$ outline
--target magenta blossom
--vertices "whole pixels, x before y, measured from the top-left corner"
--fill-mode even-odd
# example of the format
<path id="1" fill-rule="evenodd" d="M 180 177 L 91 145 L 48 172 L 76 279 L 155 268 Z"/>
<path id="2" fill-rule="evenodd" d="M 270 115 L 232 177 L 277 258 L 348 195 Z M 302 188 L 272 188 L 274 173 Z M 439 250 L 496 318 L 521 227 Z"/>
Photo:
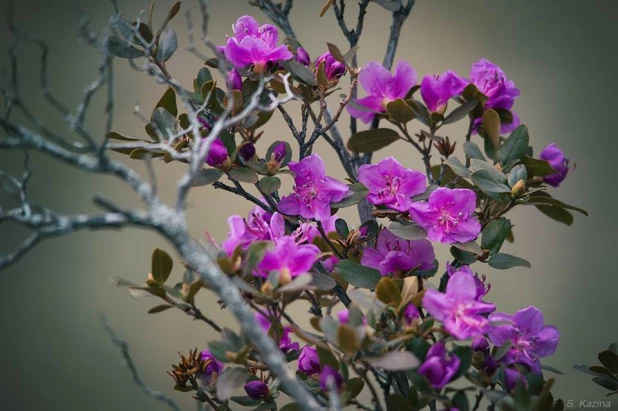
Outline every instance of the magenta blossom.
<path id="1" fill-rule="evenodd" d="M 437 342 L 432 345 L 428 351 L 425 361 L 418 369 L 418 373 L 425 376 L 434 389 L 440 389 L 450 382 L 457 372 L 460 365 L 460 359 L 456 356 L 447 354 L 445 345 L 441 342 Z"/>
<path id="2" fill-rule="evenodd" d="M 241 90 L 242 88 L 242 79 L 240 74 L 236 69 L 232 69 L 228 74 L 227 79 L 227 86 L 228 90 Z"/>
<path id="3" fill-rule="evenodd" d="M 492 285 L 490 284 L 485 285 L 486 277 L 484 274 L 481 279 L 475 274 L 468 265 L 464 265 L 460 267 L 456 268 L 452 266 L 448 261 L 446 265 L 448 276 L 450 277 L 455 273 L 461 271 L 473 275 L 475 280 L 476 288 L 476 298 L 480 299 L 488 293 Z"/>
<path id="4" fill-rule="evenodd" d="M 296 57 L 295 57 L 297 61 L 306 66 L 308 66 L 311 64 L 311 60 L 309 55 L 305 49 L 301 47 L 298 47 L 296 51 Z"/>
<path id="5" fill-rule="evenodd" d="M 513 121 L 509 124 L 502 124 L 501 129 L 501 133 L 507 133 L 515 129 L 520 123 L 519 117 L 511 109 L 514 103 L 515 99 L 520 93 L 513 81 L 508 79 L 500 67 L 487 60 L 482 58 L 476 62 L 471 66 L 470 77 L 470 82 L 476 86 L 479 91 L 486 95 L 488 99 L 485 105 L 485 109 L 505 109 L 510 111 L 513 116 Z M 477 123 L 480 124 L 480 118 Z"/>
<path id="6" fill-rule="evenodd" d="M 547 161 L 557 173 L 543 177 L 544 181 L 548 184 L 554 187 L 558 187 L 560 184 L 566 177 L 570 170 L 569 167 L 569 159 L 565 157 L 562 151 L 557 147 L 555 143 L 550 143 L 540 154 L 540 159 Z"/>
<path id="7" fill-rule="evenodd" d="M 407 211 L 412 204 L 411 197 L 425 192 L 426 184 L 426 179 L 423 173 L 413 170 L 404 168 L 397 160 L 392 157 L 388 157 L 374 165 L 363 165 L 359 168 L 358 177 L 359 181 L 369 188 L 369 194 L 366 200 L 375 205 L 387 205 L 388 207 L 398 211 Z"/>
<path id="8" fill-rule="evenodd" d="M 416 83 L 416 72 L 406 61 L 401 61 L 396 64 L 394 74 L 392 74 L 378 62 L 371 62 L 362 68 L 359 78 L 359 82 L 362 87 L 369 95 L 356 101 L 356 103 L 365 107 L 367 111 L 352 107 L 351 105 L 347 105 L 347 109 L 351 116 L 359 119 L 365 123 L 370 123 L 373 119 L 376 113 L 380 113 L 385 112 L 386 104 L 395 100 L 405 98 L 407 94 Z"/>
<path id="9" fill-rule="evenodd" d="M 305 158 L 299 162 L 290 162 L 288 166 L 295 174 L 295 180 L 294 193 L 289 196 L 282 198 L 278 205 L 279 211 L 288 215 L 299 215 L 304 218 L 320 221 L 324 221 L 330 217 L 330 204 L 336 202 L 340 201 L 350 193 L 347 185 L 326 175 L 324 164 L 322 160 L 316 153 Z"/>
<path id="10" fill-rule="evenodd" d="M 406 325 L 411 325 L 416 319 L 420 318 L 420 314 L 415 304 L 411 303 L 409 303 L 403 312 L 403 318 L 404 320 Z"/>
<path id="11" fill-rule="evenodd" d="M 206 160 L 205 160 L 207 164 L 213 167 L 222 167 L 231 166 L 231 161 L 226 147 L 221 139 L 217 137 L 211 143 L 207 153 Z"/>
<path id="12" fill-rule="evenodd" d="M 326 392 L 330 392 L 331 389 L 329 380 L 331 380 L 334 385 L 334 389 L 338 392 L 343 384 L 343 378 L 339 371 L 333 367 L 329 365 L 325 365 L 321 372 L 320 377 L 320 387 L 322 391 Z"/>
<path id="13" fill-rule="evenodd" d="M 454 72 L 449 70 L 441 75 L 437 74 L 425 76 L 422 81 L 420 91 L 422 97 L 430 112 L 444 113 L 448 102 L 454 96 L 461 94 L 467 83 Z"/>
<path id="14" fill-rule="evenodd" d="M 428 270 L 434 267 L 434 251 L 430 242 L 424 239 L 418 240 L 406 240 L 398 237 L 389 230 L 385 229 L 380 232 L 377 241 L 376 248 L 365 248 L 362 258 L 361 264 L 379 270 L 383 276 L 388 274 L 402 271 L 406 272 L 414 268 L 421 270 Z"/>
<path id="15" fill-rule="evenodd" d="M 326 76 L 328 80 L 338 79 L 343 76 L 346 72 L 346 66 L 342 63 L 338 61 L 333 57 L 331 53 L 327 51 L 327 52 L 323 54 L 315 61 L 316 70 L 323 61 Z"/>
<path id="16" fill-rule="evenodd" d="M 298 342 L 293 342 L 290 337 L 291 327 L 283 327 L 283 332 L 279 341 L 279 346 L 284 353 L 291 351 L 298 350 L 300 346 Z M 262 328 L 267 334 L 270 330 L 271 326 L 271 321 L 260 313 L 256 313 L 255 316 L 256 321 Z"/>
<path id="17" fill-rule="evenodd" d="M 267 24 L 259 27 L 256 20 L 250 16 L 244 16 L 239 18 L 232 28 L 236 37 L 228 37 L 226 46 L 219 47 L 219 51 L 223 53 L 228 61 L 237 69 L 241 69 L 252 65 L 255 72 L 262 72 L 268 63 L 292 59 L 294 57 L 286 45 L 278 46 L 278 31 L 273 25 Z"/>
<path id="18" fill-rule="evenodd" d="M 495 311 L 495 305 L 481 301 L 477 296 L 477 289 L 474 275 L 465 271 L 458 271 L 451 275 L 446 288 L 446 292 L 442 293 L 434 289 L 428 289 L 424 295 L 422 303 L 426 310 L 435 318 L 443 323 L 444 327 L 451 335 L 460 340 L 470 339 L 482 334 L 489 328 L 489 320 L 483 315 Z"/>
<path id="19" fill-rule="evenodd" d="M 207 385 L 209 385 L 215 381 L 217 376 L 221 374 L 224 368 L 224 364 L 213 356 L 209 350 L 203 350 L 200 355 L 200 359 L 204 361 L 210 361 L 206 368 L 204 373 L 199 372 L 198 377 Z"/>
<path id="20" fill-rule="evenodd" d="M 305 374 L 310 377 L 317 374 L 320 374 L 321 370 L 320 363 L 317 351 L 314 347 L 309 346 L 305 346 L 302 350 L 298 359 L 298 369 Z"/>
<path id="21" fill-rule="evenodd" d="M 516 387 L 518 383 L 522 384 L 526 388 L 528 384 L 527 381 L 520 371 L 516 369 L 510 368 L 504 368 L 504 382 L 508 391 L 513 391 Z"/>
<path id="22" fill-rule="evenodd" d="M 221 248 L 231 257 L 238 246 L 245 251 L 253 242 L 267 240 L 275 241 L 285 236 L 285 223 L 282 215 L 278 213 L 270 214 L 265 211 L 256 205 L 251 211 L 247 219 L 237 215 L 233 215 L 228 218 L 228 223 L 230 230 L 228 237 L 222 244 Z"/>
<path id="23" fill-rule="evenodd" d="M 270 391 L 268 385 L 264 381 L 260 380 L 254 380 L 244 384 L 243 388 L 249 397 L 255 400 L 264 400 L 270 397 Z"/>
<path id="24" fill-rule="evenodd" d="M 491 342 L 497 346 L 501 346 L 507 341 L 512 341 L 512 347 L 501 360 L 506 363 L 516 363 L 526 365 L 535 373 L 541 373 L 541 368 L 539 359 L 553 354 L 557 347 L 560 336 L 559 332 L 554 326 L 544 325 L 544 320 L 542 312 L 534 306 L 530 306 L 511 315 L 503 313 L 497 313 L 490 316 L 488 321 L 502 323 L 508 323 L 495 325 L 489 329 L 488 334 Z"/>
<path id="25" fill-rule="evenodd" d="M 476 207 L 476 194 L 470 189 L 450 189 L 441 187 L 432 192 L 427 202 L 414 202 L 409 210 L 410 217 L 419 225 L 427 231 L 429 240 L 450 244 L 456 242 L 464 243 L 475 239 L 481 231 L 481 225 L 474 215 L 474 211 Z"/>
<path id="26" fill-rule="evenodd" d="M 314 245 L 310 244 L 298 245 L 293 237 L 289 236 L 283 236 L 276 244 L 274 249 L 267 251 L 258 267 L 258 274 L 266 278 L 269 272 L 275 270 L 279 271 L 281 276 L 285 278 L 293 278 L 297 276 L 308 272 L 315 262 L 320 250 Z"/>

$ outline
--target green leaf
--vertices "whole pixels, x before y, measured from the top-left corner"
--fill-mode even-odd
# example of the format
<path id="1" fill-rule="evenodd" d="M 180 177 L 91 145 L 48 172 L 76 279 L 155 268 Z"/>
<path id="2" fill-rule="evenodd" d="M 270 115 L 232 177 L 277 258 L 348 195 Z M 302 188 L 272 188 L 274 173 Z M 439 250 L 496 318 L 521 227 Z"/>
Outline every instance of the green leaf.
<path id="1" fill-rule="evenodd" d="M 457 122 L 466 117 L 479 103 L 477 99 L 473 99 L 468 101 L 451 111 L 449 115 L 442 121 L 442 125 L 446 125 Z"/>
<path id="2" fill-rule="evenodd" d="M 471 176 L 472 172 L 467 168 L 455 157 L 449 157 L 445 162 L 446 166 L 447 164 L 455 174 L 461 177 L 468 178 Z"/>
<path id="3" fill-rule="evenodd" d="M 170 59 L 178 47 L 178 42 L 176 34 L 174 30 L 170 27 L 166 27 L 161 34 L 158 45 L 157 50 L 157 60 L 162 61 L 166 61 Z"/>
<path id="4" fill-rule="evenodd" d="M 168 13 L 167 17 L 167 21 L 169 21 L 175 17 L 179 11 L 181 6 L 181 2 L 178 2 L 174 4 Z"/>
<path id="5" fill-rule="evenodd" d="M 494 151 L 500 147 L 500 129 L 501 125 L 499 117 L 496 111 L 490 109 L 483 112 L 482 120 L 483 128 L 487 137 L 491 141 Z"/>
<path id="6" fill-rule="evenodd" d="M 335 203 L 331 203 L 331 207 L 336 209 L 349 207 L 357 204 L 361 202 L 367 196 L 369 192 L 367 188 L 364 184 L 360 183 L 354 183 L 349 185 L 349 188 L 352 194 L 346 197 L 339 202 Z"/>
<path id="7" fill-rule="evenodd" d="M 514 185 L 522 179 L 525 183 L 527 180 L 527 172 L 525 166 L 521 164 L 518 164 L 511 169 L 508 176 L 508 183 L 510 187 L 516 186 Z"/>
<path id="8" fill-rule="evenodd" d="M 108 52 L 113 55 L 117 57 L 129 59 L 130 58 L 137 58 L 145 56 L 145 52 L 134 47 L 127 42 L 119 38 L 114 36 L 110 36 L 107 41 L 106 47 Z"/>
<path id="9" fill-rule="evenodd" d="M 523 124 L 516 128 L 497 151 L 496 154 L 496 160 L 503 164 L 506 164 L 513 160 L 522 160 L 526 153 L 529 143 L 529 136 L 527 126 Z"/>
<path id="10" fill-rule="evenodd" d="M 174 118 L 177 116 L 178 112 L 176 100 L 176 94 L 173 87 L 169 87 L 164 94 L 157 104 L 155 108 L 162 107 L 168 111 Z"/>
<path id="11" fill-rule="evenodd" d="M 337 341 L 339 346 L 343 351 L 345 353 L 352 354 L 357 352 L 360 347 L 360 342 L 357 337 L 355 329 L 347 324 L 343 323 L 339 325 L 337 333 Z"/>
<path id="12" fill-rule="evenodd" d="M 474 184 L 485 193 L 504 193 L 502 192 L 510 193 L 511 189 L 505 184 L 507 181 L 506 176 L 496 169 L 493 172 L 489 169 L 481 169 L 472 173 L 471 178 Z"/>
<path id="13" fill-rule="evenodd" d="M 328 365 L 336 369 L 339 369 L 339 362 L 326 343 L 317 343 L 316 346 L 316 352 L 317 352 L 321 367 Z"/>
<path id="14" fill-rule="evenodd" d="M 544 214 L 554 220 L 560 222 L 569 226 L 573 224 L 574 220 L 573 216 L 570 212 L 563 208 L 546 205 L 536 205 L 537 209 Z M 526 202 L 522 204 L 527 204 Z"/>
<path id="15" fill-rule="evenodd" d="M 271 194 L 277 191 L 281 186 L 281 181 L 278 177 L 274 176 L 265 176 L 259 181 L 258 185 L 261 191 L 266 194 Z"/>
<path id="16" fill-rule="evenodd" d="M 395 393 L 389 395 L 386 401 L 386 405 L 387 411 L 397 411 L 408 410 L 410 405 L 407 398 L 401 394 Z"/>
<path id="17" fill-rule="evenodd" d="M 157 136 L 161 138 L 167 139 L 176 134 L 178 130 L 175 116 L 162 107 L 156 107 L 153 112 L 151 117 L 152 123 L 154 123 L 153 129 L 158 132 Z"/>
<path id="18" fill-rule="evenodd" d="M 347 148 L 352 151 L 362 153 L 370 153 L 381 149 L 400 139 L 398 132 L 391 129 L 382 128 L 382 129 L 367 130 L 359 132 L 351 136 L 347 143 Z"/>
<path id="19" fill-rule="evenodd" d="M 230 400 L 242 406 L 249 407 L 254 407 L 262 403 L 262 400 L 257 400 L 253 399 L 248 396 L 235 396 L 230 398 Z"/>
<path id="20" fill-rule="evenodd" d="M 403 224 L 398 222 L 394 222 L 389 225 L 388 230 L 390 231 L 398 237 L 403 239 L 412 241 L 427 238 L 427 232 L 421 227 L 417 225 L 413 224 Z"/>
<path id="21" fill-rule="evenodd" d="M 109 132 L 106 137 L 109 139 L 124 141 L 133 141 L 131 142 L 140 141 L 146 141 L 141 139 L 127 136 L 120 134 L 116 132 Z"/>
<path id="22" fill-rule="evenodd" d="M 255 172 L 248 168 L 233 168 L 229 173 L 230 177 L 239 181 L 242 182 L 253 184 L 257 183 L 259 178 Z"/>
<path id="23" fill-rule="evenodd" d="M 474 143 L 470 141 L 466 141 L 463 146 L 464 152 L 467 157 L 471 159 L 476 159 L 486 161 L 486 159 L 482 153 L 479 147 Z"/>
<path id="24" fill-rule="evenodd" d="M 425 105 L 420 102 L 416 100 L 406 100 L 406 102 L 412 109 L 417 119 L 423 124 L 429 126 L 431 122 L 430 115 Z"/>
<path id="25" fill-rule="evenodd" d="M 348 400 L 350 400 L 356 398 L 362 391 L 364 387 L 364 381 L 360 378 L 356 377 L 358 378 L 353 378 L 346 381 L 346 392 Z"/>
<path id="26" fill-rule="evenodd" d="M 609 370 L 618 375 L 618 354 L 608 350 L 599 353 L 598 358 L 601 363 Z"/>
<path id="27" fill-rule="evenodd" d="M 414 112 L 411 107 L 407 105 L 403 99 L 398 99 L 388 103 L 386 106 L 386 109 L 391 119 L 400 124 L 405 124 L 409 122 L 415 118 Z"/>
<path id="28" fill-rule="evenodd" d="M 197 87 L 195 91 L 200 92 L 202 87 L 204 83 L 211 81 L 213 81 L 213 78 L 211 73 L 209 69 L 205 67 L 204 67 L 199 70 L 196 80 L 196 83 Z"/>
<path id="29" fill-rule="evenodd" d="M 315 87 L 318 85 L 316 77 L 313 71 L 306 66 L 299 62 L 294 59 L 293 59 L 282 62 L 284 67 L 292 76 L 296 80 L 308 86 Z"/>
<path id="30" fill-rule="evenodd" d="M 191 185 L 192 187 L 203 186 L 212 184 L 220 179 L 224 172 L 215 168 L 206 168 L 199 171 Z"/>
<path id="31" fill-rule="evenodd" d="M 281 287 L 276 290 L 278 293 L 293 292 L 304 290 L 308 289 L 313 279 L 312 274 L 308 273 L 300 275 L 296 277 L 289 283 Z"/>
<path id="32" fill-rule="evenodd" d="M 152 308 L 148 311 L 148 314 L 154 314 L 159 313 L 165 311 L 170 308 L 173 308 L 173 306 L 168 304 L 161 304 L 163 305 L 159 305 Z"/>
<path id="33" fill-rule="evenodd" d="M 568 205 L 564 203 L 559 200 L 552 197 L 548 193 L 542 192 L 537 192 L 532 195 L 529 198 L 526 202 L 521 204 L 528 205 L 538 205 L 549 206 L 577 211 L 583 215 L 588 216 L 587 211 L 578 207 Z"/>
<path id="34" fill-rule="evenodd" d="M 594 377 L 592 380 L 597 384 L 611 391 L 618 391 L 618 380 L 614 378 L 615 379 L 609 379 L 611 378 L 607 377 L 601 376 L 603 377 Z"/>
<path id="35" fill-rule="evenodd" d="M 544 370 L 552 372 L 560 375 L 564 375 L 564 373 L 556 368 L 548 365 L 541 365 L 541 368 Z"/>
<path id="36" fill-rule="evenodd" d="M 453 376 L 453 380 L 454 380 L 465 374 L 468 370 L 472 362 L 473 354 L 472 349 L 468 346 L 457 346 L 452 350 L 452 354 L 456 356 L 460 359 L 460 365 L 457 373 Z"/>
<path id="37" fill-rule="evenodd" d="M 347 224 L 345 220 L 340 218 L 338 218 L 335 222 L 335 227 L 336 231 L 339 235 L 340 236 L 345 239 L 349 234 L 349 229 Z"/>
<path id="38" fill-rule="evenodd" d="M 457 243 L 452 243 L 452 246 L 464 251 L 480 256 L 484 253 L 483 252 L 480 246 L 474 241 L 468 241 L 470 242 L 463 243 L 455 242 Z"/>
<path id="39" fill-rule="evenodd" d="M 243 272 L 247 275 L 252 274 L 254 270 L 257 266 L 262 260 L 267 250 L 271 243 L 268 241 L 258 241 L 252 243 L 247 250 L 244 261 L 244 267 Z"/>
<path id="40" fill-rule="evenodd" d="M 151 272 L 155 281 L 162 284 L 168 279 L 173 267 L 173 261 L 171 257 L 164 251 L 157 248 L 154 251 L 152 257 Z"/>
<path id="41" fill-rule="evenodd" d="M 457 391 L 451 400 L 451 407 L 458 409 L 460 411 L 469 411 L 470 408 L 469 404 L 468 399 L 465 392 L 463 391 Z"/>
<path id="42" fill-rule="evenodd" d="M 351 260 L 348 259 L 344 260 L 340 260 L 335 266 L 335 268 L 344 280 L 350 284 L 356 287 L 370 289 L 374 289 L 381 278 L 380 272 L 372 268 L 363 266 Z"/>
<path id="43" fill-rule="evenodd" d="M 378 299 L 386 304 L 391 304 L 395 307 L 398 307 L 401 302 L 401 296 L 400 291 L 396 284 L 394 280 L 389 277 L 382 277 L 378 282 L 375 288 L 375 294 Z"/>
<path id="44" fill-rule="evenodd" d="M 485 228 L 482 233 L 481 244 L 481 248 L 484 249 L 489 250 L 490 255 L 498 252 L 509 233 L 512 226 L 510 221 L 506 217 L 501 217 L 490 222 Z"/>
<path id="45" fill-rule="evenodd" d="M 343 64 L 346 64 L 345 59 L 339 48 L 335 45 L 327 42 L 327 47 L 331 55 L 339 62 Z"/>
<path id="46" fill-rule="evenodd" d="M 548 175 L 557 174 L 557 172 L 546 160 L 542 160 L 524 156 L 521 161 L 524 166 L 525 166 L 528 173 L 529 177 L 536 176 L 542 177 Z"/>
<path id="47" fill-rule="evenodd" d="M 278 411 L 301 411 L 301 409 L 299 405 L 295 403 L 290 403 L 285 405 Z M 335 0 L 332 0 L 333 1 Z"/>
<path id="48" fill-rule="evenodd" d="M 490 266 L 497 269 L 507 269 L 519 266 L 524 267 L 531 268 L 530 263 L 526 260 L 509 254 L 501 253 L 494 254 L 487 262 Z"/>
<path id="49" fill-rule="evenodd" d="M 510 350 L 513 344 L 511 340 L 506 340 L 501 346 L 496 349 L 493 355 L 493 356 L 496 362 L 503 358 L 506 353 Z"/>
<path id="50" fill-rule="evenodd" d="M 417 367 L 420 363 L 419 359 L 409 351 L 402 350 L 400 351 L 391 351 L 380 357 L 367 357 L 363 359 L 375 367 L 383 368 L 388 371 L 405 371 Z"/>

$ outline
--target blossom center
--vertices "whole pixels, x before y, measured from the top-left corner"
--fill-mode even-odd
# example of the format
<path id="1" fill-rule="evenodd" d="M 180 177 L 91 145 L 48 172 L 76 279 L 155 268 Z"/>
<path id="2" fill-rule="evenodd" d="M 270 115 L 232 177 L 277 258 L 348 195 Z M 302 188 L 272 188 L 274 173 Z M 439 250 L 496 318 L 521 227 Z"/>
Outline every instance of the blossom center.
<path id="1" fill-rule="evenodd" d="M 438 218 L 438 223 L 444 227 L 444 231 L 448 234 L 451 230 L 455 229 L 463 216 L 463 213 L 460 212 L 457 217 L 454 217 L 450 214 L 446 210 L 442 209 L 441 214 Z"/>

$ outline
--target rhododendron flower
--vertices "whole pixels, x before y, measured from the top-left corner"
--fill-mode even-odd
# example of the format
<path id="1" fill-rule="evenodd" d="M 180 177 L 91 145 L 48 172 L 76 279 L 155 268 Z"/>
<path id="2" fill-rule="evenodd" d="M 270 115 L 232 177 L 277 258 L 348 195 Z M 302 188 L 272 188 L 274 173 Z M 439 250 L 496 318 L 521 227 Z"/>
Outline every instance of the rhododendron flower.
<path id="1" fill-rule="evenodd" d="M 356 103 L 367 108 L 369 111 L 362 111 L 347 104 L 347 109 L 351 116 L 359 119 L 365 123 L 370 123 L 373 119 L 376 113 L 385 112 L 386 104 L 392 101 L 404 98 L 410 90 L 416 83 L 416 72 L 406 61 L 399 61 L 395 68 L 394 74 L 392 74 L 378 62 L 371 62 L 362 68 L 361 72 L 358 77 L 359 83 L 368 94 L 366 97 L 356 100 Z"/>
<path id="2" fill-rule="evenodd" d="M 258 206 L 251 210 L 247 219 L 237 215 L 233 215 L 228 218 L 228 223 L 230 230 L 228 237 L 222 244 L 221 248 L 231 257 L 239 245 L 242 250 L 246 250 L 253 242 L 267 240 L 275 241 L 281 238 L 285 235 L 285 223 L 282 215 L 276 212 L 271 215 Z"/>
<path id="3" fill-rule="evenodd" d="M 324 67 L 326 76 L 328 80 L 338 79 L 343 76 L 346 72 L 346 66 L 342 63 L 336 60 L 328 50 L 327 52 L 323 54 L 315 61 L 315 65 L 316 69 L 319 67 L 320 63 L 324 62 Z"/>
<path id="4" fill-rule="evenodd" d="M 310 56 L 309 55 L 305 49 L 301 47 L 298 47 L 296 51 L 296 57 L 295 57 L 297 61 L 306 66 L 309 66 L 311 62 Z"/>
<path id="5" fill-rule="evenodd" d="M 485 109 L 505 109 L 510 111 L 513 116 L 513 121 L 509 124 L 501 124 L 501 133 L 507 133 L 515 129 L 520 123 L 519 117 L 511 109 L 514 103 L 515 99 L 520 93 L 513 81 L 508 79 L 500 67 L 487 60 L 482 58 L 476 62 L 471 66 L 470 77 L 470 82 L 476 86 L 479 91 L 486 95 L 489 98 L 485 104 Z M 479 119 L 476 124 L 480 124 L 481 120 Z"/>
<path id="6" fill-rule="evenodd" d="M 495 304 L 480 301 L 477 295 L 477 289 L 474 275 L 465 271 L 458 271 L 451 275 L 446 288 L 446 292 L 442 293 L 434 289 L 428 289 L 425 293 L 422 302 L 423 307 L 435 318 L 443 323 L 445 329 L 456 338 L 462 340 L 476 337 L 486 331 L 489 326 L 489 320 L 482 315 L 495 311 Z"/>
<path id="7" fill-rule="evenodd" d="M 331 391 L 331 388 L 329 380 L 332 380 L 332 384 L 334 384 L 334 390 L 339 391 L 343 383 L 343 378 L 337 369 L 329 365 L 325 365 L 321 372 L 320 377 L 320 387 L 322 391 L 327 392 Z"/>
<path id="8" fill-rule="evenodd" d="M 566 177 L 570 170 L 569 167 L 569 159 L 565 157 L 562 151 L 557 147 L 555 143 L 551 143 L 541 152 L 539 158 L 548 162 L 557 173 L 543 177 L 543 180 L 548 184 L 554 187 L 558 187 L 560 184 Z"/>
<path id="9" fill-rule="evenodd" d="M 298 369 L 305 374 L 310 377 L 317 374 L 320 374 L 321 370 L 320 363 L 317 351 L 314 347 L 308 346 L 304 346 L 299 356 L 298 361 Z"/>
<path id="10" fill-rule="evenodd" d="M 467 84 L 465 80 L 460 77 L 454 72 L 449 70 L 442 74 L 437 74 L 425 76 L 421 82 L 420 93 L 429 111 L 432 112 L 444 113 L 448 102 L 451 98 L 461 93 Z"/>
<path id="11" fill-rule="evenodd" d="M 262 400 L 268 398 L 270 395 L 270 391 L 268 385 L 264 381 L 260 380 L 254 380 L 244 384 L 243 388 L 249 397 L 255 400 Z"/>
<path id="12" fill-rule="evenodd" d="M 315 262 L 320 250 L 315 246 L 311 244 L 298 245 L 293 237 L 289 236 L 284 236 L 276 243 L 275 248 L 266 252 L 258 267 L 258 271 L 263 277 L 267 277 L 269 271 L 278 270 L 283 278 L 293 278 L 297 276 L 308 272 Z"/>
<path id="13" fill-rule="evenodd" d="M 226 58 L 235 68 L 240 69 L 252 65 L 255 72 L 261 72 L 268 63 L 292 59 L 294 57 L 286 45 L 278 46 L 278 32 L 275 26 L 268 24 L 259 27 L 257 22 L 252 16 L 244 16 L 239 18 L 233 27 L 235 37 L 228 37 L 226 46 L 219 47 L 219 51 L 223 52 Z"/>
<path id="14" fill-rule="evenodd" d="M 410 217 L 419 225 L 427 231 L 429 240 L 448 244 L 456 242 L 464 243 L 475 239 L 481 231 L 481 225 L 474 215 L 474 211 L 476 207 L 476 194 L 470 189 L 450 189 L 441 187 L 432 192 L 427 202 L 416 202 L 412 204 L 409 210 Z"/>
<path id="15" fill-rule="evenodd" d="M 320 221 L 324 221 L 330 217 L 330 204 L 336 202 L 340 201 L 350 193 L 347 185 L 326 175 L 323 161 L 316 153 L 305 158 L 299 162 L 290 162 L 288 166 L 295 174 L 295 182 L 294 191 L 296 192 L 289 196 L 282 198 L 278 205 L 279 211 L 285 214 L 292 215 L 299 215 L 304 218 Z"/>
<path id="16" fill-rule="evenodd" d="M 474 276 L 476 287 L 476 298 L 479 299 L 486 295 L 489 291 L 491 287 L 491 284 L 485 285 L 486 278 L 484 274 L 481 280 L 471 269 L 468 265 L 464 265 L 457 268 L 453 267 L 448 261 L 446 265 L 447 272 L 449 277 L 456 272 L 460 271 L 468 273 Z"/>
<path id="17" fill-rule="evenodd" d="M 205 160 L 207 164 L 213 167 L 220 167 L 228 165 L 231 166 L 231 161 L 226 147 L 221 139 L 217 137 L 211 143 L 207 153 L 206 160 Z"/>
<path id="18" fill-rule="evenodd" d="M 424 174 L 418 171 L 404 168 L 397 160 L 392 157 L 388 157 L 374 165 L 363 165 L 359 168 L 358 179 L 370 190 L 366 200 L 375 205 L 387 205 L 388 207 L 398 211 L 406 211 L 412 204 L 411 197 L 425 192 L 426 186 L 426 179 Z"/>
<path id="19" fill-rule="evenodd" d="M 287 327 L 283 327 L 283 332 L 279 341 L 278 340 L 279 346 L 284 353 L 295 350 L 298 350 L 300 347 L 298 342 L 293 342 L 290 337 L 291 327 Z M 271 327 L 271 321 L 266 317 L 260 313 L 256 313 L 255 316 L 256 321 L 262 328 L 267 334 Z"/>
<path id="20" fill-rule="evenodd" d="M 425 376 L 434 389 L 440 389 L 450 382 L 459 369 L 460 363 L 460 359 L 456 356 L 447 354 L 445 345 L 441 342 L 437 342 L 432 345 L 428 351 L 425 361 L 418 369 L 418 373 Z"/>
<path id="21" fill-rule="evenodd" d="M 434 251 L 430 242 L 424 239 L 418 240 L 406 240 L 398 237 L 389 230 L 385 229 L 380 232 L 377 241 L 376 248 L 366 248 L 364 251 L 361 264 L 379 270 L 383 276 L 388 274 L 402 271 L 406 272 L 414 268 L 421 270 L 428 270 L 434 267 Z"/>
<path id="22" fill-rule="evenodd" d="M 213 356 L 209 350 L 203 350 L 200 355 L 201 360 L 206 361 L 210 361 L 206 368 L 204 373 L 199 372 L 198 376 L 207 386 L 214 382 L 214 380 L 217 376 L 221 374 L 224 368 L 224 364 Z"/>
<path id="23" fill-rule="evenodd" d="M 544 318 L 542 312 L 534 306 L 530 306 L 511 315 L 500 313 L 492 314 L 488 320 L 492 322 L 504 322 L 508 324 L 500 324 L 492 326 L 488 332 L 489 339 L 495 346 L 501 346 L 507 341 L 512 341 L 512 347 L 500 361 L 506 363 L 516 363 L 528 366 L 533 372 L 540 373 L 541 369 L 539 359 L 553 354 L 557 347 L 560 337 L 559 331 L 554 326 L 544 325 Z"/>

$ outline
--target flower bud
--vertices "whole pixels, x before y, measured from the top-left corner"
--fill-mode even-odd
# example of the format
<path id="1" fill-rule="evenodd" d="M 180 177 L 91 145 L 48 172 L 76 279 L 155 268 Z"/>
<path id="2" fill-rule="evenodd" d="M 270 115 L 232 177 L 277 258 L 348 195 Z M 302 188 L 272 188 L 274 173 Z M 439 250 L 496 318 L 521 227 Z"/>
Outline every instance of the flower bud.
<path id="1" fill-rule="evenodd" d="M 211 144 L 208 150 L 206 161 L 207 164 L 213 167 L 222 168 L 227 167 L 231 167 L 231 161 L 227 149 L 220 138 L 216 138 Z"/>
<path id="2" fill-rule="evenodd" d="M 310 56 L 308 54 L 306 50 L 299 46 L 296 52 L 296 60 L 300 63 L 306 66 L 309 66 L 311 62 L 310 60 Z"/>
<path id="3" fill-rule="evenodd" d="M 271 295 L 273 291 L 273 289 L 272 285 L 269 281 L 265 281 L 260 289 L 260 292 L 263 294 L 267 295 Z"/>
<path id="4" fill-rule="evenodd" d="M 525 193 L 526 189 L 525 183 L 524 181 L 520 179 L 512 188 L 511 193 L 513 196 L 518 197 Z"/>
<path id="5" fill-rule="evenodd" d="M 309 346 L 305 346 L 302 350 L 300 355 L 298 359 L 298 370 L 310 377 L 321 372 L 320 361 L 317 352 L 315 348 Z"/>
<path id="6" fill-rule="evenodd" d="M 271 159 L 281 163 L 285 157 L 287 153 L 287 148 L 285 143 L 284 142 L 280 142 L 274 149 L 271 155 Z"/>
<path id="7" fill-rule="evenodd" d="M 263 381 L 259 380 L 255 380 L 247 383 L 243 386 L 247 395 L 251 398 L 255 400 L 264 400 L 270 397 L 270 391 L 268 385 Z"/>
<path id="8" fill-rule="evenodd" d="M 319 67 L 320 63 L 324 62 L 324 68 L 326 76 L 328 80 L 336 80 L 343 76 L 346 72 L 346 66 L 340 62 L 335 59 L 330 52 L 327 52 L 322 55 L 316 60 L 315 65 L 316 69 Z"/>
<path id="9" fill-rule="evenodd" d="M 203 371 L 198 373 L 198 377 L 206 384 L 209 385 L 216 380 L 217 376 L 221 374 L 224 368 L 224 364 L 220 361 L 215 358 L 208 350 L 203 350 L 200 355 L 200 360 L 204 361 L 209 363 Z"/>
<path id="10" fill-rule="evenodd" d="M 227 86 L 228 90 L 241 90 L 242 88 L 242 79 L 240 74 L 236 69 L 232 69 L 228 74 L 227 81 Z"/>
<path id="11" fill-rule="evenodd" d="M 292 276 L 289 269 L 285 267 L 281 269 L 280 274 L 279 281 L 281 286 L 288 284 L 292 281 Z"/>
<path id="12" fill-rule="evenodd" d="M 256 152 L 255 146 L 253 143 L 249 142 L 248 143 L 241 145 L 243 146 L 239 149 L 239 153 L 245 161 L 247 161 L 251 159 L 255 156 Z"/>
<path id="13" fill-rule="evenodd" d="M 471 346 L 472 350 L 478 352 L 488 352 L 489 348 L 489 343 L 486 338 L 482 336 L 478 336 L 472 341 Z"/>
<path id="14" fill-rule="evenodd" d="M 343 383 L 343 378 L 341 374 L 333 367 L 329 365 L 325 365 L 320 375 L 320 387 L 323 391 L 327 393 L 331 391 L 331 384 L 335 384 L 334 385 L 335 390 L 339 391 Z"/>

